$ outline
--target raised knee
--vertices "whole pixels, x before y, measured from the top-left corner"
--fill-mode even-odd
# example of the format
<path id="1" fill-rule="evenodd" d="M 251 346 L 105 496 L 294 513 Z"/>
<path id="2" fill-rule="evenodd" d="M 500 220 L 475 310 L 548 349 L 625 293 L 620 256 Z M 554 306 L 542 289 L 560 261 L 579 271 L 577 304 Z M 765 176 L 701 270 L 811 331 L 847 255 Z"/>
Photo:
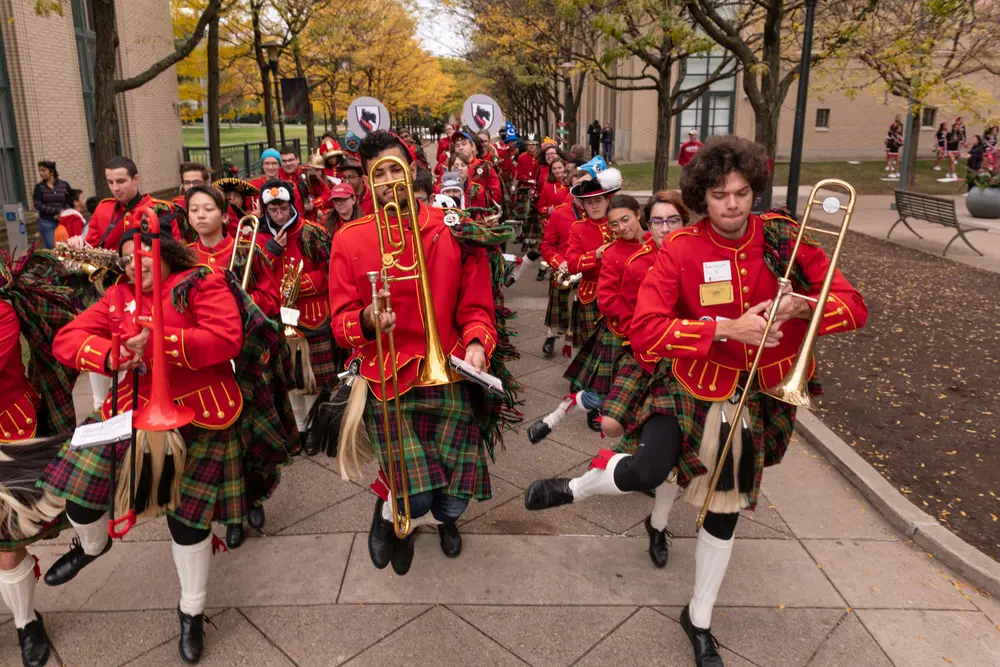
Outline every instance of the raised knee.
<path id="1" fill-rule="evenodd" d="M 602 416 L 601 423 L 602 431 L 605 436 L 611 438 L 618 438 L 624 435 L 624 429 L 620 422 L 607 416 Z"/>

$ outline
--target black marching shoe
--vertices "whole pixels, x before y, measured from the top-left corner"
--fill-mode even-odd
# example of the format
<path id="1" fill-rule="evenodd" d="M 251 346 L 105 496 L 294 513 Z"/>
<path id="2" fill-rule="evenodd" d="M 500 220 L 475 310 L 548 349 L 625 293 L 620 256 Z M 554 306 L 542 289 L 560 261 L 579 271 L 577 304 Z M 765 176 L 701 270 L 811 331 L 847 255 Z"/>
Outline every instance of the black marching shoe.
<path id="1" fill-rule="evenodd" d="M 682 612 L 680 622 L 692 645 L 694 653 L 696 667 L 724 667 L 723 661 L 718 652 L 719 644 L 710 629 L 703 629 L 693 626 L 689 612 L 689 606 L 686 606 Z"/>
<path id="2" fill-rule="evenodd" d="M 195 664 L 199 662 L 204 648 L 204 622 L 205 618 L 204 614 L 188 615 L 178 609 L 178 615 L 180 622 L 179 653 L 184 663 Z"/>
<path id="3" fill-rule="evenodd" d="M 251 527 L 260 532 L 262 532 L 266 518 L 263 506 L 259 505 L 250 509 L 247 516 L 247 522 Z"/>
<path id="4" fill-rule="evenodd" d="M 368 538 L 368 548 L 371 561 L 376 568 L 383 569 L 388 566 L 393 556 L 395 538 L 394 529 L 392 523 L 382 518 L 382 509 L 385 502 L 380 498 L 376 503 Z"/>
<path id="5" fill-rule="evenodd" d="M 45 583 L 50 586 L 59 586 L 73 579 L 85 567 L 97 558 L 109 551 L 113 543 L 110 538 L 99 555 L 91 556 L 85 553 L 78 538 L 73 538 L 71 549 L 57 560 L 48 570 L 44 577 Z"/>
<path id="6" fill-rule="evenodd" d="M 42 615 L 35 611 L 36 620 L 29 623 L 23 628 L 17 628 L 18 641 L 21 651 L 22 662 L 25 667 L 41 667 L 47 663 L 50 654 L 51 644 L 43 624 Z"/>
<path id="7" fill-rule="evenodd" d="M 311 429 L 305 433 L 301 434 L 302 448 L 303 455 L 308 456 L 313 456 L 319 453 L 321 448 L 321 434 L 317 432 L 319 429 Z"/>
<path id="8" fill-rule="evenodd" d="M 592 409 L 587 412 L 587 422 L 588 426 L 592 431 L 599 432 L 602 430 L 601 423 L 601 412 L 597 409 Z"/>
<path id="9" fill-rule="evenodd" d="M 541 282 L 547 280 L 547 274 L 548 270 L 544 268 L 540 268 L 536 277 L 536 281 Z"/>
<path id="10" fill-rule="evenodd" d="M 654 565 L 659 568 L 665 567 L 668 561 L 668 547 L 672 544 L 673 534 L 665 529 L 661 531 L 655 529 L 651 524 L 651 516 L 647 516 L 645 520 L 645 526 L 649 539 L 649 555 Z"/>
<path id="11" fill-rule="evenodd" d="M 238 524 L 231 524 L 226 527 L 226 544 L 229 549 L 237 549 L 245 542 L 245 532 L 242 523 Z"/>
<path id="12" fill-rule="evenodd" d="M 442 552 L 449 558 L 456 558 L 460 555 L 462 548 L 462 538 L 456 523 L 450 522 L 448 523 L 442 523 L 438 528 Z"/>
<path id="13" fill-rule="evenodd" d="M 538 420 L 528 428 L 527 435 L 530 443 L 535 444 L 545 439 L 551 432 L 551 428 L 542 420 Z"/>
<path id="14" fill-rule="evenodd" d="M 545 356 L 553 355 L 554 350 L 554 345 L 557 337 L 547 337 L 542 347 L 542 351 Z"/>
<path id="15" fill-rule="evenodd" d="M 555 507 L 573 502 L 573 495 L 569 487 L 570 478 L 553 478 L 533 481 L 525 496 L 525 509 L 530 510 L 540 510 Z"/>
<path id="16" fill-rule="evenodd" d="M 412 532 L 403 539 L 396 538 L 392 551 L 391 562 L 393 571 L 400 576 L 407 574 L 411 566 L 414 554 L 414 542 L 415 534 Z"/>

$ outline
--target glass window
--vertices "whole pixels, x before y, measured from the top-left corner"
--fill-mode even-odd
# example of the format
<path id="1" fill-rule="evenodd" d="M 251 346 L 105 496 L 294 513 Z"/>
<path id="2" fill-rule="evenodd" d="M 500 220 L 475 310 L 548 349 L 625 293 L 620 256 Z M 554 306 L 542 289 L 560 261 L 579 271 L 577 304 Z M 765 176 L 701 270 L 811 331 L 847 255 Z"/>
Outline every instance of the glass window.
<path id="1" fill-rule="evenodd" d="M 829 129 L 830 113 L 830 109 L 826 108 L 820 108 L 816 110 L 816 122 L 815 127 L 818 129 Z"/>
<path id="2" fill-rule="evenodd" d="M 932 107 L 924 107 L 921 112 L 921 126 L 932 128 L 936 127 L 936 108 Z"/>

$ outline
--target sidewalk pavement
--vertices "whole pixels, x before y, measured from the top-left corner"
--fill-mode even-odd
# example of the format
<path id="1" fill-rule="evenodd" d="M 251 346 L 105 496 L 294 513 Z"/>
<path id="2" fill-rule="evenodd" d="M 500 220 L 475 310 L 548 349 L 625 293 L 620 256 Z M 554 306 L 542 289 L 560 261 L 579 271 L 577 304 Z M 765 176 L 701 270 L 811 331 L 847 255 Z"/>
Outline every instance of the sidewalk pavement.
<path id="1" fill-rule="evenodd" d="M 521 429 L 511 432 L 491 469 L 494 499 L 471 505 L 462 522 L 465 550 L 456 561 L 443 557 L 434 531 L 418 536 L 413 570 L 403 578 L 371 567 L 365 541 L 375 497 L 365 488 L 375 475 L 371 465 L 355 483 L 341 480 L 329 458 L 299 459 L 289 468 L 267 510 L 267 536 L 250 538 L 240 550 L 213 558 L 208 600 L 211 619 L 202 666 L 270 666 L 397 665 L 437 667 L 483 665 L 588 666 L 653 664 L 686 667 L 692 664 L 690 647 L 677 620 L 693 586 L 696 510 L 678 499 L 668 526 L 676 536 L 667 568 L 658 571 L 649 560 L 643 522 L 653 501 L 640 493 L 599 499 L 534 514 L 523 510 L 523 492 L 536 477 L 580 474 L 600 447 L 609 447 L 578 417 L 536 447 L 528 443 Z M 732 562 L 716 608 L 714 626 L 728 667 L 987 667 L 1000 665 L 1000 602 L 979 594 L 897 533 L 820 455 L 797 439 L 782 464 L 766 471 L 760 508 L 740 521 Z M 73 667 L 125 665 L 178 665 L 176 604 L 179 592 L 164 520 L 144 524 L 68 584 L 56 590 L 39 585 L 37 600 L 62 663 Z M 567 361 L 541 357 L 546 286 L 528 276 L 508 293 L 522 357 L 512 368 L 525 386 L 525 427 L 557 404 L 568 386 L 561 376 Z M 64 551 L 72 536 L 71 531 L 34 549 L 44 571 Z M 0 646 L 0 665 L 19 665 L 12 626 Z M 86 410 L 88 384 L 83 381 L 79 398 Z"/>

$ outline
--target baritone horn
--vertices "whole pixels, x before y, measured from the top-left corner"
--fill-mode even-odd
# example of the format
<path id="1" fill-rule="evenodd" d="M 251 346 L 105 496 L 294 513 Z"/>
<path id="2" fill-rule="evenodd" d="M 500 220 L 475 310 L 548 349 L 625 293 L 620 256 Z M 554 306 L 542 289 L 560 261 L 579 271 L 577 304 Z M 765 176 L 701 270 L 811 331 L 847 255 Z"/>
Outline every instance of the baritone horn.
<path id="1" fill-rule="evenodd" d="M 728 456 L 758 370 L 765 349 L 764 344 L 775 321 L 781 302 L 785 298 L 801 298 L 815 304 L 808 328 L 792 368 L 777 385 L 761 392 L 766 395 L 798 407 L 813 408 L 813 403 L 808 391 L 809 372 L 816 341 L 825 312 L 823 305 L 827 302 L 843 244 L 855 207 L 857 194 L 855 188 L 845 181 L 838 179 L 825 179 L 818 182 L 811 191 L 784 276 L 778 280 L 778 291 L 773 300 L 757 351 L 735 410 L 736 420 L 730 429 L 723 445 L 697 521 L 698 530 L 703 525 L 720 478 L 724 462 Z M 837 237 L 836 242 L 829 259 L 829 265 L 817 298 L 792 292 L 791 274 L 806 231 Z M 832 215 L 844 210 L 844 215 L 837 230 L 808 226 L 813 210 L 818 204 L 825 213 Z M 840 189 L 848 194 L 848 203 L 844 206 L 838 198 L 830 196 L 820 202 L 817 196 L 820 189 Z"/>
<path id="2" fill-rule="evenodd" d="M 241 261 L 245 262 L 241 281 L 242 290 L 246 291 L 251 273 L 253 255 L 260 224 L 259 219 L 252 214 L 243 216 L 237 224 L 234 246 L 229 266 L 229 270 L 234 272 L 239 264 L 238 257 L 242 252 L 246 258 Z"/>
<path id="3" fill-rule="evenodd" d="M 425 386 L 448 384 L 462 379 L 451 368 L 441 342 L 431 292 L 409 166 L 399 157 L 387 156 L 377 160 L 369 167 L 368 176 L 372 188 L 392 188 L 388 203 L 381 204 L 378 196 L 373 196 L 374 210 L 382 268 L 367 274 L 372 286 L 372 314 L 375 325 L 376 348 L 379 360 L 379 378 L 381 393 L 381 412 L 386 435 L 386 465 L 393 512 L 393 524 L 396 535 L 401 538 L 409 534 L 411 526 L 408 487 L 408 473 L 402 442 L 402 413 L 399 401 L 398 370 L 394 336 L 391 331 L 384 334 L 388 350 L 388 364 L 383 363 L 383 335 L 379 315 L 392 312 L 389 292 L 393 283 L 416 281 L 416 292 L 425 332 L 425 352 L 415 384 Z M 387 181 L 376 177 L 378 170 L 396 166 L 403 176 Z M 413 263 L 404 264 L 402 259 L 411 244 Z M 397 499 L 402 496 L 402 513 L 397 508 Z M 390 382 L 393 396 L 388 399 L 387 386 Z M 396 460 L 400 470 L 400 479 L 396 479 Z"/>

